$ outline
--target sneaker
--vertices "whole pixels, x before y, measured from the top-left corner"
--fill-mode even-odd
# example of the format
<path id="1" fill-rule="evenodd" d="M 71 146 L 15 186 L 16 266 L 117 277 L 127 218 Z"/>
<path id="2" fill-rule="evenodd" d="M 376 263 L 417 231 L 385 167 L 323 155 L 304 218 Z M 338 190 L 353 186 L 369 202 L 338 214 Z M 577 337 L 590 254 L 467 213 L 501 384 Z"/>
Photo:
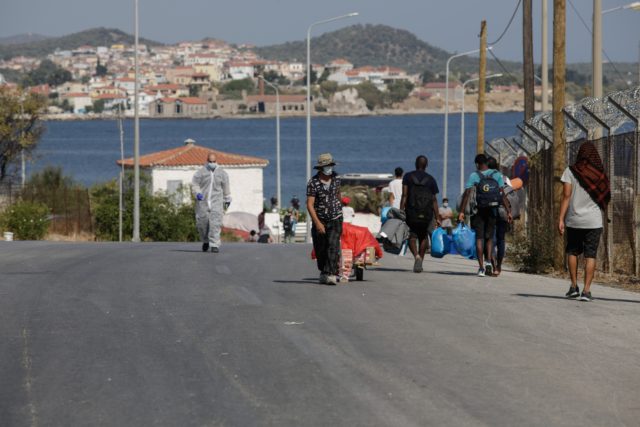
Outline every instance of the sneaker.
<path id="1" fill-rule="evenodd" d="M 575 285 L 577 286 L 571 286 L 569 290 L 565 295 L 568 298 L 576 298 L 580 296 L 580 291 L 579 286 Z"/>
<path id="2" fill-rule="evenodd" d="M 322 284 L 327 284 L 327 275 L 323 273 L 321 273 L 319 277 L 319 283 Z"/>
<path id="3" fill-rule="evenodd" d="M 202 250 L 203 252 L 207 252 L 209 249 L 209 243 L 207 242 L 208 243 L 203 243 L 202 246 Z"/>
<path id="4" fill-rule="evenodd" d="M 329 275 L 328 277 L 327 275 L 326 284 L 329 285 L 336 285 L 338 284 L 338 280 L 336 276 L 334 275 Z"/>
<path id="5" fill-rule="evenodd" d="M 219 248 L 214 246 L 215 247 L 211 247 L 211 252 L 214 253 L 219 253 Z"/>
<path id="6" fill-rule="evenodd" d="M 493 268 L 491 264 L 489 263 L 490 264 L 485 264 L 485 274 L 488 276 L 492 276 Z"/>
<path id="7" fill-rule="evenodd" d="M 423 271 L 422 264 L 423 261 L 421 257 L 417 256 L 415 258 L 413 270 L 414 273 L 419 273 Z"/>
<path id="8" fill-rule="evenodd" d="M 584 301 L 589 302 L 594 300 L 594 299 L 591 294 L 591 292 L 582 292 L 582 293 L 579 299 L 580 301 Z"/>
<path id="9" fill-rule="evenodd" d="M 481 268 L 479 268 L 477 273 L 478 277 L 485 277 L 485 269 Z"/>

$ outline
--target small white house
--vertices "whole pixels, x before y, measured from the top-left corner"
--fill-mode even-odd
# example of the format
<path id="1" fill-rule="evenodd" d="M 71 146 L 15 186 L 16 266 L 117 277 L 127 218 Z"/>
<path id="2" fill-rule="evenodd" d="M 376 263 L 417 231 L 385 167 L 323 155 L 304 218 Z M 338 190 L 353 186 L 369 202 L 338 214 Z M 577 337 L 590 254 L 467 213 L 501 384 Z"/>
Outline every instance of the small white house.
<path id="1" fill-rule="evenodd" d="M 151 176 L 152 193 L 163 192 L 170 194 L 176 194 L 181 187 L 190 189 L 191 181 L 195 172 L 207 162 L 208 154 L 214 152 L 217 157 L 217 163 L 228 173 L 232 200 L 229 212 L 246 212 L 256 215 L 263 211 L 263 170 L 268 164 L 268 160 L 260 158 L 224 152 L 196 145 L 194 140 L 188 139 L 182 146 L 171 149 L 140 156 L 140 169 Z M 133 167 L 133 158 L 124 159 L 124 166 L 129 168 Z"/>

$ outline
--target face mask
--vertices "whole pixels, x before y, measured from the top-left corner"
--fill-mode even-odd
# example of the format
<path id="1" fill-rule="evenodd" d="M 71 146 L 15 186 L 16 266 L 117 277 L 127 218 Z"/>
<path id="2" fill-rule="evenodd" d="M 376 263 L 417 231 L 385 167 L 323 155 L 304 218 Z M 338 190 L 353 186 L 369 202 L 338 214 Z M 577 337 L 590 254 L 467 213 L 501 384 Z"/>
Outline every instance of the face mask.
<path id="1" fill-rule="evenodd" d="M 328 176 L 332 175 L 333 171 L 333 167 L 329 166 L 321 168 L 324 175 Z"/>
<path id="2" fill-rule="evenodd" d="M 217 166 L 217 163 L 215 162 L 209 162 L 208 161 L 207 166 L 210 170 L 214 170 Z"/>
<path id="3" fill-rule="evenodd" d="M 448 207 L 448 203 L 446 202 L 444 203 L 443 204 L 443 205 L 445 208 Z"/>

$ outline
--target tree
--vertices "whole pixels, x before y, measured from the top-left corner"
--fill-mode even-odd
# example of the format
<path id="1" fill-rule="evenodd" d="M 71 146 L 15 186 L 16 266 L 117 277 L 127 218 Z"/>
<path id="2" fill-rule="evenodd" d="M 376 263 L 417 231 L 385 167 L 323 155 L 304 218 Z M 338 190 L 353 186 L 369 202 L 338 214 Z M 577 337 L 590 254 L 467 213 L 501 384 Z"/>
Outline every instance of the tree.
<path id="1" fill-rule="evenodd" d="M 107 67 L 101 64 L 99 57 L 96 65 L 95 74 L 98 77 L 102 77 L 107 75 L 108 71 Z"/>
<path id="2" fill-rule="evenodd" d="M 103 112 L 105 108 L 105 101 L 101 99 L 100 99 L 93 101 L 93 112 L 99 114 Z"/>
<path id="3" fill-rule="evenodd" d="M 358 96 L 365 101 L 366 105 L 369 110 L 373 110 L 377 107 L 382 107 L 384 104 L 384 96 L 382 92 L 372 83 L 368 81 L 359 84 L 355 87 L 358 93 Z"/>
<path id="4" fill-rule="evenodd" d="M 406 80 L 397 80 L 387 85 L 388 90 L 387 95 L 391 103 L 398 103 L 404 101 L 409 95 L 415 86 L 410 82 Z"/>
<path id="5" fill-rule="evenodd" d="M 328 68 L 325 68 L 322 74 L 318 80 L 318 84 L 320 84 L 328 80 L 329 77 L 331 73 L 330 72 Z"/>
<path id="6" fill-rule="evenodd" d="M 285 86 L 290 84 L 290 81 L 288 79 L 277 72 L 273 70 L 268 70 L 270 71 L 266 71 L 263 75 L 264 79 L 272 83 L 276 84 L 280 86 Z"/>
<path id="7" fill-rule="evenodd" d="M 420 75 L 421 80 L 423 84 L 424 84 L 435 81 L 436 74 L 432 72 L 433 71 L 427 69 L 423 71 Z"/>
<path id="8" fill-rule="evenodd" d="M 24 91 L 11 90 L 6 87 L 0 87 L 0 182 L 13 173 L 9 168 L 19 157 L 22 152 L 29 153 L 35 148 L 45 128 L 40 119 L 46 107 L 46 98 Z"/>
<path id="9" fill-rule="evenodd" d="M 72 81 L 72 74 L 67 70 L 61 67 L 49 60 L 47 59 L 41 61 L 40 65 L 35 69 L 28 73 L 23 80 L 23 86 L 34 86 L 44 84 L 48 84 L 51 86 L 58 86 L 68 81 Z"/>
<path id="10" fill-rule="evenodd" d="M 338 83 L 334 81 L 323 81 L 320 85 L 320 90 L 322 95 L 325 99 L 329 99 L 338 89 Z"/>
<path id="11" fill-rule="evenodd" d="M 310 79 L 311 79 L 310 83 L 313 85 L 314 84 L 316 84 L 318 78 L 317 73 L 312 67 L 311 70 L 311 74 Z M 307 76 L 306 71 L 302 80 L 300 80 L 301 85 L 306 85 L 307 80 Z"/>
<path id="12" fill-rule="evenodd" d="M 255 84 L 251 78 L 247 78 L 245 79 L 237 80 L 233 80 L 223 85 L 220 89 L 220 94 L 232 99 L 242 99 L 242 91 L 246 91 L 249 95 L 255 93 Z"/>

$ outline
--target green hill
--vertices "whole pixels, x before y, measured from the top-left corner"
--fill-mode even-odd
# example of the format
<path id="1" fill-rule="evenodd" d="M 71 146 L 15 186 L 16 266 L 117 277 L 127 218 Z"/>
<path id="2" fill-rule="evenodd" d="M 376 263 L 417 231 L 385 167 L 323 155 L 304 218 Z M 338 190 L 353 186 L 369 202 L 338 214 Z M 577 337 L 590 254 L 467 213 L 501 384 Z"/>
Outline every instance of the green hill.
<path id="1" fill-rule="evenodd" d="M 21 55 L 35 57 L 43 57 L 53 52 L 57 49 L 64 50 L 74 49 L 80 46 L 86 45 L 95 46 L 108 46 L 119 43 L 131 45 L 134 43 L 134 37 L 118 29 L 110 29 L 101 27 L 67 35 L 60 37 L 52 38 L 26 43 L 4 45 L 0 45 L 0 58 L 7 59 Z M 162 44 L 151 40 L 140 38 L 139 43 L 151 46 L 157 46 Z"/>
<path id="2" fill-rule="evenodd" d="M 333 59 L 342 57 L 352 62 L 355 66 L 372 65 L 388 65 L 402 68 L 410 72 L 416 73 L 428 70 L 438 73 L 444 71 L 446 60 L 452 53 L 433 46 L 426 42 L 419 39 L 409 31 L 398 29 L 383 25 L 358 24 L 321 35 L 312 39 L 312 62 L 317 63 L 326 63 Z M 296 41 L 277 45 L 260 47 L 255 49 L 258 54 L 266 59 L 277 60 L 291 60 L 306 61 L 306 41 Z M 478 58 L 461 57 L 452 64 L 451 70 L 467 72 L 477 70 Z M 517 69 L 517 64 L 505 61 L 504 64 L 509 68 Z M 498 65 L 489 60 L 489 67 L 497 71 Z"/>

